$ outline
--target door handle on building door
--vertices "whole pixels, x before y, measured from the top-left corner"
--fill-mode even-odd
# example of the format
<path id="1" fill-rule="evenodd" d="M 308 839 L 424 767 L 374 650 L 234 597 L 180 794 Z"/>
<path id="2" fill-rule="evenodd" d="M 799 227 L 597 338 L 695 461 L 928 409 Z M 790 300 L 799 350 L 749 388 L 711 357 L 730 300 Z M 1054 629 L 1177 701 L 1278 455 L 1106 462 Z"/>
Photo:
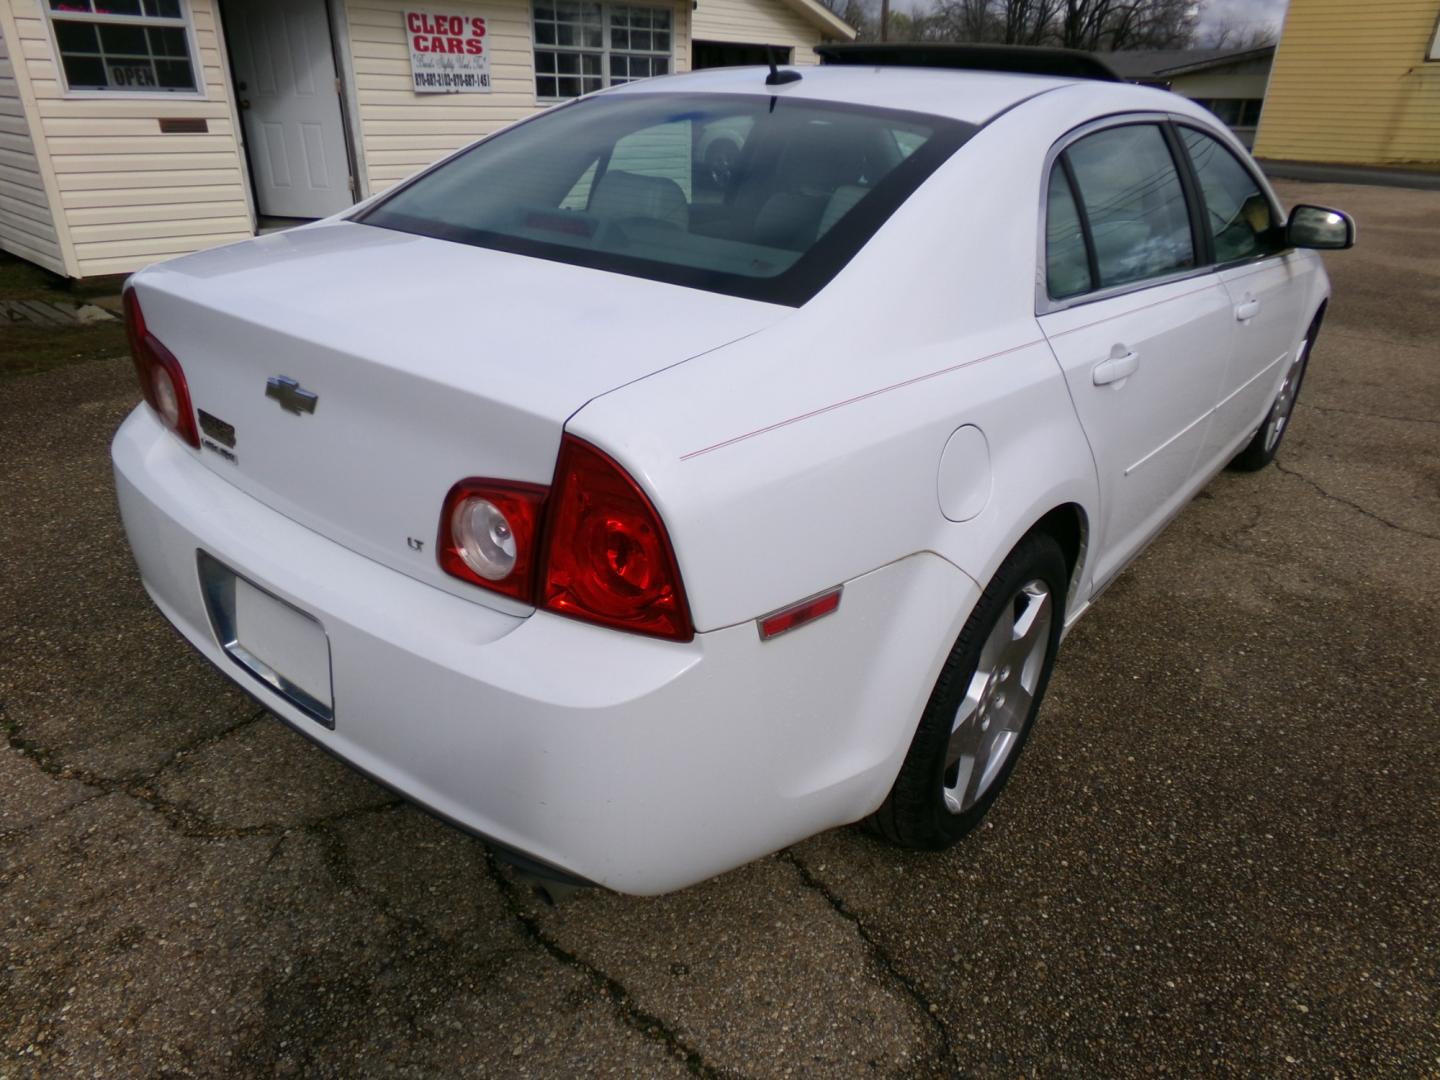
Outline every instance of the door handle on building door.
<path id="1" fill-rule="evenodd" d="M 1092 377 L 1095 385 L 1119 384 L 1135 373 L 1138 368 L 1138 356 L 1135 352 L 1127 350 L 1123 345 L 1117 345 L 1112 349 L 1111 356 L 1094 367 Z"/>

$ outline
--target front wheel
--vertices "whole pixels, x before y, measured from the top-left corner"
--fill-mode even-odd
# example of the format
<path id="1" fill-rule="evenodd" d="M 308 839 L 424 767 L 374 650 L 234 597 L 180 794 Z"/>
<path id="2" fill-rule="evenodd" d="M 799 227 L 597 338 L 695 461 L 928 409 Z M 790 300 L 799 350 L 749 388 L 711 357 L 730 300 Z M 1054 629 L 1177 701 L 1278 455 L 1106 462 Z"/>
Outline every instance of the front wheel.
<path id="1" fill-rule="evenodd" d="M 1319 325 L 1318 317 L 1307 331 L 1296 352 L 1266 419 L 1243 450 L 1229 464 L 1230 469 L 1245 472 L 1259 471 L 1273 461 L 1292 417 Z"/>
<path id="2" fill-rule="evenodd" d="M 982 595 L 944 665 L 896 781 L 882 806 L 866 822 L 867 828 L 899 846 L 936 850 L 952 845 L 979 823 L 1008 779 L 1034 721 L 1052 669 L 1062 629 L 1068 576 L 1067 563 L 1056 541 L 1045 534 L 1031 534 L 1010 554 Z"/>

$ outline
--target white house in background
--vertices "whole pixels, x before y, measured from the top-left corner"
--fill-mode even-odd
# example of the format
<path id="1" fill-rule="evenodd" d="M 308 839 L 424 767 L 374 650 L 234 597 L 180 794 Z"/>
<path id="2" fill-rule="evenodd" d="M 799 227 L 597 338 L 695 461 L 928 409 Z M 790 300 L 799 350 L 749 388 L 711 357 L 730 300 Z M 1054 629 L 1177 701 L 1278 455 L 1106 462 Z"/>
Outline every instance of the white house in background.
<path id="1" fill-rule="evenodd" d="M 246 238 L 272 219 L 316 218 L 337 212 L 474 139 L 552 103 L 612 84 L 698 67 L 761 62 L 770 49 L 781 63 L 816 63 L 813 45 L 854 38 L 854 30 L 816 0 L 452 0 L 433 5 L 396 0 L 0 0 L 0 249 L 75 278 L 127 273 L 156 260 Z"/>

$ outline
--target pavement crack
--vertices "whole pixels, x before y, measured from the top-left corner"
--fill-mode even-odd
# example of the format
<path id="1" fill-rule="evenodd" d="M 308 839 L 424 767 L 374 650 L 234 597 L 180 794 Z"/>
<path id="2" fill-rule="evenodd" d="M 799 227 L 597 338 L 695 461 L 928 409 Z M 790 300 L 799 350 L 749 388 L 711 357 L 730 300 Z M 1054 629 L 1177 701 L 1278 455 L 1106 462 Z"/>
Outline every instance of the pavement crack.
<path id="1" fill-rule="evenodd" d="M 1318 405 L 1302 401 L 1298 403 L 1304 408 L 1327 413 L 1337 413 L 1387 421 L 1435 426 L 1440 424 L 1440 420 L 1429 418 L 1376 413 L 1360 410 L 1341 407 Z"/>
<path id="2" fill-rule="evenodd" d="M 623 1023 L 648 1040 L 661 1044 L 695 1076 L 725 1078 L 726 1072 L 706 1062 L 700 1052 L 690 1045 L 661 1018 L 639 1006 L 622 983 L 566 948 L 544 931 L 536 917 L 524 908 L 517 886 L 500 869 L 492 852 L 487 848 L 485 855 L 487 867 L 498 888 L 507 910 L 519 924 L 526 938 L 553 959 L 583 975 L 599 992 Z"/>
<path id="3" fill-rule="evenodd" d="M 955 1052 L 948 1030 L 937 1014 L 938 1008 L 926 995 L 917 982 L 904 972 L 890 953 L 875 937 L 859 915 L 854 911 L 791 850 L 779 852 L 777 857 L 793 866 L 805 886 L 820 895 L 840 917 L 851 923 L 877 965 L 913 1002 L 921 1015 L 933 1030 L 938 1046 L 934 1064 L 936 1073 L 954 1076 L 958 1071 Z"/>
<path id="4" fill-rule="evenodd" d="M 61 761 L 53 751 L 27 738 L 18 722 L 10 715 L 4 702 L 0 700 L 0 732 L 9 748 L 23 756 L 52 779 L 70 781 L 92 789 L 100 795 L 121 794 L 137 800 L 153 811 L 159 813 L 169 826 L 188 837 L 206 840 L 223 840 L 259 836 L 273 836 L 285 831 L 283 826 L 269 824 L 222 829 L 216 827 L 188 808 L 164 797 L 150 785 L 151 776 L 123 778 L 110 777 Z"/>
<path id="5" fill-rule="evenodd" d="M 144 781 L 153 780 L 191 754 L 222 741 L 237 732 L 260 720 L 268 714 L 268 710 L 262 707 L 252 714 L 218 731 L 208 733 L 172 751 L 157 765 L 144 774 L 138 774 L 130 779 L 136 781 Z"/>
<path id="6" fill-rule="evenodd" d="M 51 750 L 26 737 L 19 723 L 10 716 L 4 701 L 0 701 L 0 732 L 9 748 L 23 756 L 48 777 L 80 784 L 97 792 L 96 796 L 83 800 L 68 808 L 65 813 L 102 795 L 119 794 L 135 799 L 162 816 L 168 825 L 188 838 L 214 841 L 262 837 L 282 839 L 291 832 L 323 828 L 363 815 L 385 811 L 404 804 L 402 799 L 392 798 L 380 803 L 349 808 L 292 825 L 268 822 L 247 826 L 219 827 L 191 808 L 164 796 L 151 785 L 165 770 L 187 753 L 222 740 L 231 734 L 266 715 L 267 710 L 262 709 L 220 731 L 210 733 L 174 751 L 156 768 L 144 774 L 119 777 L 107 776 L 63 761 Z"/>
<path id="7" fill-rule="evenodd" d="M 0 843 L 8 842 L 29 834 L 63 817 L 92 802 L 105 796 L 106 792 L 96 790 L 62 808 L 17 828 L 0 830 Z"/>
<path id="8" fill-rule="evenodd" d="M 1411 535 L 1432 540 L 1440 540 L 1440 535 L 1397 523 L 1351 500 L 1332 493 L 1316 481 L 1295 469 L 1287 467 L 1278 460 L 1273 463 L 1277 470 L 1286 475 L 1292 476 L 1304 482 L 1326 499 L 1347 507 L 1391 529 Z"/>

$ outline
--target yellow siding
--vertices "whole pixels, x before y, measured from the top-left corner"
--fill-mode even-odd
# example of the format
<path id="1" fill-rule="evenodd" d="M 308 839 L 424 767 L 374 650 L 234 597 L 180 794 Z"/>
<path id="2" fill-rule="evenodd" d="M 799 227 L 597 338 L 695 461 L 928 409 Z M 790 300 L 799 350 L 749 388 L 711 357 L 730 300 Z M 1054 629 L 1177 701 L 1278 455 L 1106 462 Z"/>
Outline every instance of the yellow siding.
<path id="1" fill-rule="evenodd" d="M 7 42 L 14 29 L 7 29 L 4 13 L 0 11 L 0 248 L 61 274 L 66 272 L 64 257 L 41 166 L 30 132 L 29 110 L 22 95 Z"/>
<path id="2" fill-rule="evenodd" d="M 378 192 L 470 142 L 546 106 L 536 103 L 530 0 L 486 0 L 480 3 L 453 2 L 435 5 L 436 10 L 461 12 L 471 10 L 487 19 L 492 90 L 489 94 L 417 94 L 413 92 L 403 14 L 406 7 L 426 7 L 403 0 L 346 0 L 364 155 L 371 193 Z M 689 70 L 689 2 L 676 0 L 674 25 L 675 71 Z"/>
<path id="3" fill-rule="evenodd" d="M 695 40 L 785 46 L 793 48 L 793 62 L 798 65 L 819 63 L 813 47 L 825 39 L 818 25 L 804 17 L 782 0 L 700 0 L 693 16 L 693 36 Z"/>
<path id="4" fill-rule="evenodd" d="M 1261 157 L 1341 163 L 1390 164 L 1440 161 L 1440 62 L 1426 60 L 1440 17 L 1440 0 L 1292 0 L 1275 62 L 1255 148 Z"/>
<path id="5" fill-rule="evenodd" d="M 205 97 L 66 97 L 40 0 L 10 0 L 39 116 L 38 125 L 47 149 L 73 253 L 75 272 L 81 277 L 130 272 L 152 261 L 251 236 L 252 226 L 247 200 L 245 166 L 233 125 L 229 88 L 222 63 L 214 0 L 189 0 Z M 209 133 L 161 135 L 158 122 L 161 118 L 204 117 Z"/>

